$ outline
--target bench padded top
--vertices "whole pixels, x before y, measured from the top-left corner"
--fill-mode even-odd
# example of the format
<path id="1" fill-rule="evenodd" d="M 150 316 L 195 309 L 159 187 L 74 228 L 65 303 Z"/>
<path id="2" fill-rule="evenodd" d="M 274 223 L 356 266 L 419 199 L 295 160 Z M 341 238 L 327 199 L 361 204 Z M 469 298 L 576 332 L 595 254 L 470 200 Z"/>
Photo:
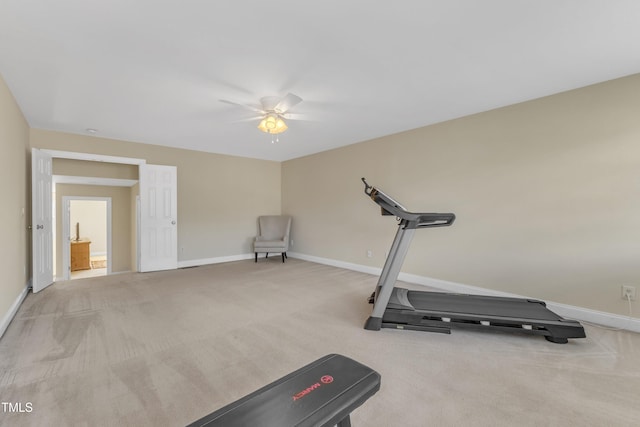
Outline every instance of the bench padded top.
<path id="1" fill-rule="evenodd" d="M 304 426 L 335 426 L 380 389 L 380 375 L 368 367 L 342 355 L 330 354 L 319 359 L 256 391 L 192 423 L 187 427 L 216 426 L 234 427 L 259 426 L 269 427 Z"/>

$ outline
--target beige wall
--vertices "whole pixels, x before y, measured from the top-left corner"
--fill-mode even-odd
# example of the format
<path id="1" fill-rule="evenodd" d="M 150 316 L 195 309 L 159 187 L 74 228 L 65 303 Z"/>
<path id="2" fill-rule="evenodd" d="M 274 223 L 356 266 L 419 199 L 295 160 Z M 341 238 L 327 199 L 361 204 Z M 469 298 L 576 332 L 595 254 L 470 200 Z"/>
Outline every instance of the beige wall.
<path id="1" fill-rule="evenodd" d="M 363 194 L 362 176 L 413 211 L 454 212 L 458 219 L 452 227 L 418 230 L 402 270 L 408 273 L 493 289 L 613 313 L 628 314 L 628 305 L 619 297 L 621 284 L 640 285 L 640 122 L 640 74 L 624 78 L 302 158 L 282 163 L 283 212 L 293 215 L 294 252 L 381 268 L 396 229 L 394 218 L 380 216 L 378 207 Z M 366 258 L 367 249 L 373 250 L 373 258 Z"/>
<path id="2" fill-rule="evenodd" d="M 69 159 L 55 158 L 53 162 L 52 169 L 54 175 L 80 176 L 89 177 L 112 178 L 134 180 L 138 179 L 138 165 L 119 164 L 103 162 L 86 161 Z"/>
<path id="3" fill-rule="evenodd" d="M 90 246 L 91 255 L 100 254 L 106 255 L 108 247 L 107 234 L 107 200 L 70 200 L 70 236 L 72 239 L 76 237 L 76 225 L 78 226 L 80 239 L 87 239 L 91 241 Z"/>
<path id="4" fill-rule="evenodd" d="M 265 214 L 279 214 L 281 209 L 281 167 L 279 162 L 259 160 L 185 150 L 58 132 L 30 129 L 31 147 L 146 159 L 148 164 L 177 165 L 178 181 L 178 255 L 180 261 L 201 260 L 218 257 L 252 253 L 251 242 L 256 233 L 256 217 Z M 68 174 L 78 174 L 71 170 Z"/>
<path id="5" fill-rule="evenodd" d="M 3 276 L 0 282 L 0 321 L 4 320 L 11 307 L 25 288 L 28 281 L 30 265 L 28 261 L 29 243 L 30 235 L 27 229 L 29 223 L 30 205 L 27 189 L 27 174 L 30 169 L 27 165 L 30 160 L 29 149 L 29 130 L 28 125 L 12 95 L 0 75 L 0 170 L 2 174 L 0 181 L 0 193 L 2 197 L 2 205 L 0 209 L 0 225 L 1 229 L 0 250 L 0 270 Z"/>

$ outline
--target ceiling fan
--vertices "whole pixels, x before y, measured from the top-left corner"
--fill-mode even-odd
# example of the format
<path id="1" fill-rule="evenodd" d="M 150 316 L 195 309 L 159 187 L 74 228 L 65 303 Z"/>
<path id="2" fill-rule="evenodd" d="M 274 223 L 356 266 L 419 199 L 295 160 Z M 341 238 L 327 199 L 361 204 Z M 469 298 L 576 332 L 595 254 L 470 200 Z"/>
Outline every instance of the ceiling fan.
<path id="1" fill-rule="evenodd" d="M 287 130 L 289 128 L 284 120 L 298 120 L 303 119 L 303 115 L 288 113 L 289 109 L 303 101 L 301 97 L 291 93 L 289 93 L 283 97 L 273 96 L 267 96 L 260 99 L 261 108 L 246 104 L 239 104 L 231 101 L 223 100 L 219 100 L 222 102 L 243 107 L 260 114 L 258 116 L 240 121 L 248 121 L 259 120 L 258 129 L 266 133 L 273 135 L 277 135 Z M 272 143 L 277 142 L 279 137 L 274 140 L 272 136 Z"/>

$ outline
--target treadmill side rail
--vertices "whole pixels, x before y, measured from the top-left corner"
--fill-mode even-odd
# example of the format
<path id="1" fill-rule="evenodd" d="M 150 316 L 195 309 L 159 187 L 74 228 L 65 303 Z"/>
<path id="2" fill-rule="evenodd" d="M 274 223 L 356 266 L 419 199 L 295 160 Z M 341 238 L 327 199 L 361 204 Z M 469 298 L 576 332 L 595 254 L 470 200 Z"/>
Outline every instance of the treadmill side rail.
<path id="1" fill-rule="evenodd" d="M 518 333 L 544 336 L 548 341 L 556 343 L 566 343 L 569 338 L 585 338 L 585 331 L 578 321 L 564 319 L 551 311 L 540 301 L 526 299 L 508 298 L 503 301 L 500 297 L 434 292 L 408 291 L 401 288 L 394 288 L 394 294 L 407 295 L 411 305 L 403 308 L 387 307 L 382 320 L 382 328 L 410 329 L 442 332 L 437 329 L 464 329 L 478 331 L 486 331 Z M 468 310 L 471 305 L 474 310 Z"/>

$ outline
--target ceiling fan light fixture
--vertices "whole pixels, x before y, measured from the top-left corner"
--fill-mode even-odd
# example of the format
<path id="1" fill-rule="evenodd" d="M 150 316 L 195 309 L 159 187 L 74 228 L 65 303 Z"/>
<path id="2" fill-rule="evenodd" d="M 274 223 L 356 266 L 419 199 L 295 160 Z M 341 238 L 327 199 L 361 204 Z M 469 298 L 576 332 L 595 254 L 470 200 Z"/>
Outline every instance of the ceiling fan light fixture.
<path id="1" fill-rule="evenodd" d="M 276 132 L 274 133 L 280 133 L 286 131 L 288 127 L 282 118 L 278 118 L 276 122 Z"/>
<path id="2" fill-rule="evenodd" d="M 266 133 L 273 134 L 278 134 L 286 131 L 288 127 L 282 118 L 275 114 L 269 114 L 259 122 L 258 129 Z"/>

